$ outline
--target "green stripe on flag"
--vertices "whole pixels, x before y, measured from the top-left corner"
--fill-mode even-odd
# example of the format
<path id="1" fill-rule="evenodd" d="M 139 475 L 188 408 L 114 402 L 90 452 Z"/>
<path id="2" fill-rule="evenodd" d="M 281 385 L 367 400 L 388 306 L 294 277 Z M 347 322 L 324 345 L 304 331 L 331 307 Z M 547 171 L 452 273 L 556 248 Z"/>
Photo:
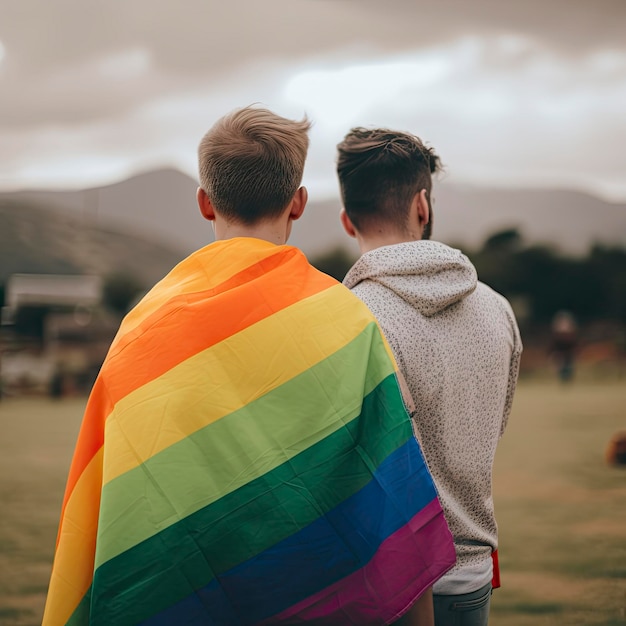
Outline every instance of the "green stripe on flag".
<path id="1" fill-rule="evenodd" d="M 306 371 L 249 404 L 200 430 L 152 457 L 139 466 L 106 484 L 103 489 L 95 561 L 95 568 L 117 555 L 278 466 L 331 434 L 359 415 L 362 399 L 395 369 L 386 353 L 378 327 L 373 322 L 344 347 Z M 210 404 L 219 398 L 207 398 L 207 406 L 189 406 L 190 411 L 210 410 Z M 155 427 L 162 427 L 160 419 L 155 417 Z M 105 457 L 116 452 L 105 449 Z"/>
<path id="2" fill-rule="evenodd" d="M 134 623 L 167 607 L 207 584 L 219 573 L 224 572 L 302 529 L 366 485 L 380 463 L 412 436 L 412 429 L 399 393 L 395 376 L 390 374 L 364 399 L 361 415 L 322 440 L 259 477 L 100 566 L 94 576 L 96 625 L 98 601 L 105 602 L 107 597 L 124 597 L 125 615 Z"/>

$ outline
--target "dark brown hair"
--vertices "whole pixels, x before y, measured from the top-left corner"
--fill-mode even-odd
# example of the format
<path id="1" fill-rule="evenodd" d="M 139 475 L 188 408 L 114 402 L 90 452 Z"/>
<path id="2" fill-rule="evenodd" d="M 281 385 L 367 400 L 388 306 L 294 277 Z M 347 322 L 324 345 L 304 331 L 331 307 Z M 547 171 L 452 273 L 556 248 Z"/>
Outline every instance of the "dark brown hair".
<path id="1" fill-rule="evenodd" d="M 337 169 L 343 204 L 348 216 L 357 230 L 365 231 L 379 221 L 391 221 L 402 227 L 406 224 L 411 201 L 416 194 L 425 188 L 430 195 L 432 183 L 432 175 L 441 169 L 441 162 L 434 149 L 427 147 L 417 136 L 387 129 L 369 129 L 358 127 L 351 130 L 337 147 L 338 151 Z"/>

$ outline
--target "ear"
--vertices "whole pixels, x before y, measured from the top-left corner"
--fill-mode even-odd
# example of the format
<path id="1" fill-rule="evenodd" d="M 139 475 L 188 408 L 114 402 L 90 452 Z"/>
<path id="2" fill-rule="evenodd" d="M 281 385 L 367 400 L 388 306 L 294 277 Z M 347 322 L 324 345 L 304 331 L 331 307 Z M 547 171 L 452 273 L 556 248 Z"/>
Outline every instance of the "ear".
<path id="1" fill-rule="evenodd" d="M 289 213 L 289 218 L 295 221 L 301 217 L 304 211 L 306 204 L 308 200 L 308 193 L 307 189 L 302 185 L 296 192 L 295 196 L 292 200 Z"/>
<path id="2" fill-rule="evenodd" d="M 428 191 L 425 189 L 423 189 L 415 196 L 414 201 L 416 204 L 417 215 L 419 224 L 423 228 L 429 223 L 430 219 L 430 207 L 428 199 Z"/>
<path id="3" fill-rule="evenodd" d="M 199 209 L 201 213 L 204 218 L 210 221 L 214 221 L 216 217 L 214 208 L 212 203 L 208 196 L 203 188 L 198 187 L 196 196 Z"/>
<path id="4" fill-rule="evenodd" d="M 356 230 L 353 224 L 347 214 L 344 208 L 342 208 L 340 214 L 340 219 L 343 227 L 347 234 L 351 237 L 356 238 Z"/>

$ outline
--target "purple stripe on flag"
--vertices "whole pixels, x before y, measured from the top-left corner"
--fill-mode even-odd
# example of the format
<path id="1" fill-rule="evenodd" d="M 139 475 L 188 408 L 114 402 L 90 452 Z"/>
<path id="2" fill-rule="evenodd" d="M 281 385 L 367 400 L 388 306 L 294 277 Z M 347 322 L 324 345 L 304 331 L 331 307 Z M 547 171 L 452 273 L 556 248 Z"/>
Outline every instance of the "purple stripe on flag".
<path id="1" fill-rule="evenodd" d="M 317 626 L 332 626 L 340 623 L 369 624 L 384 624 L 400 617 L 414 602 L 417 598 L 454 564 L 456 558 L 449 531 L 443 517 L 439 501 L 435 499 L 413 517 L 409 523 L 401 528 L 383 542 L 370 562 L 358 571 L 263 622 L 264 624 L 312 622 Z"/>

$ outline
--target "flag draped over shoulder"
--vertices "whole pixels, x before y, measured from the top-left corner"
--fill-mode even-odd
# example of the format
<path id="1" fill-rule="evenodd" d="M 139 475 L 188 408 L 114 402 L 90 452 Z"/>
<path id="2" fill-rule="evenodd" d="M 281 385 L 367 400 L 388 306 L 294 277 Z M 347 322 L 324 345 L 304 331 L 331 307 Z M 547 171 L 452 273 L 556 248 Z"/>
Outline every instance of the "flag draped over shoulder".
<path id="1" fill-rule="evenodd" d="M 454 563 L 452 540 L 400 395 L 392 356 L 370 312 L 343 285 L 311 267 L 299 250 L 254 239 L 240 238 L 213 243 L 187 258 L 156 286 L 123 321 L 89 398 L 67 484 L 43 625 L 200 624 L 383 624 L 391 622 Z"/>

